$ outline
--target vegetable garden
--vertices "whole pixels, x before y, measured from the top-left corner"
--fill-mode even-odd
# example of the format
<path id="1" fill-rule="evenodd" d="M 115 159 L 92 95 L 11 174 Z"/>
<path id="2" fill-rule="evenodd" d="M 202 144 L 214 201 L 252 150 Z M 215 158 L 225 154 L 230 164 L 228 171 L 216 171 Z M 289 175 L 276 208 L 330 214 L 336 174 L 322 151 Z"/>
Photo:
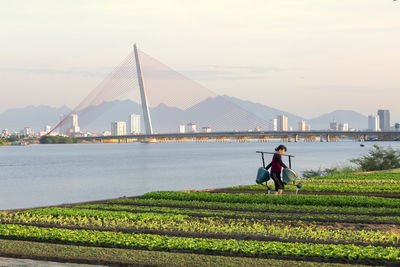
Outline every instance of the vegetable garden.
<path id="1" fill-rule="evenodd" d="M 264 187 L 257 185 L 233 187 L 222 191 L 198 192 L 178 192 L 172 191 L 150 192 L 139 197 L 123 198 L 92 203 L 13 211 L 0 211 L 0 255 L 64 261 L 104 264 L 126 264 L 196 266 L 266 266 L 342 266 L 346 264 L 400 266 L 400 199 L 395 195 L 400 193 L 400 172 L 380 172 L 367 174 L 339 174 L 302 180 L 303 190 L 309 193 L 275 195 L 266 193 Z M 360 193 L 369 193 L 374 196 L 367 196 Z"/>

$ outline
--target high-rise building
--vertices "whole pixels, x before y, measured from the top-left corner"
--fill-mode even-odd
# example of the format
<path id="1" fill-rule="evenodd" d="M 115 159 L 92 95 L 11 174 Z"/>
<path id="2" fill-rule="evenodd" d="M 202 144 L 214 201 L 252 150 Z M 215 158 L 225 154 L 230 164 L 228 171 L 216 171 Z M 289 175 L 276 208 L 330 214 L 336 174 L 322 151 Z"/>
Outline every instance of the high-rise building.
<path id="1" fill-rule="evenodd" d="M 349 129 L 348 123 L 339 123 L 338 128 L 339 131 L 348 131 Z"/>
<path id="2" fill-rule="evenodd" d="M 185 133 L 185 125 L 179 125 L 178 130 L 179 133 Z"/>
<path id="3" fill-rule="evenodd" d="M 1 135 L 3 137 L 8 137 L 9 136 L 9 132 L 8 129 L 3 129 Z"/>
<path id="4" fill-rule="evenodd" d="M 277 118 L 277 130 L 280 131 L 288 131 L 288 117 L 284 115 L 278 115 Z"/>
<path id="5" fill-rule="evenodd" d="M 60 117 L 60 121 L 64 120 L 65 121 L 61 124 L 60 129 L 61 134 L 77 133 L 80 132 L 80 128 L 78 124 L 78 115 L 76 114 L 69 114 L 67 118 L 65 120 L 65 118 L 62 114 Z"/>
<path id="6" fill-rule="evenodd" d="M 304 120 L 300 120 L 298 123 L 298 131 L 306 131 L 306 122 Z"/>
<path id="7" fill-rule="evenodd" d="M 310 125 L 306 125 L 306 131 L 311 131 L 311 129 Z"/>
<path id="8" fill-rule="evenodd" d="M 33 134 L 33 130 L 29 127 L 24 127 L 24 129 L 21 133 L 26 136 L 32 136 Z"/>
<path id="9" fill-rule="evenodd" d="M 269 121 L 268 124 L 268 131 L 277 131 L 278 129 L 278 125 L 277 121 L 278 121 L 277 119 L 273 119 Z"/>
<path id="10" fill-rule="evenodd" d="M 124 121 L 115 121 L 111 123 L 111 135 L 113 136 L 117 136 L 126 135 L 126 122 Z"/>
<path id="11" fill-rule="evenodd" d="M 102 136 L 111 136 L 111 132 L 109 131 L 103 131 L 102 134 Z"/>
<path id="12" fill-rule="evenodd" d="M 44 132 L 47 133 L 49 133 L 51 130 L 51 126 L 47 125 L 44 127 Z"/>
<path id="13" fill-rule="evenodd" d="M 206 127 L 202 127 L 202 131 L 206 133 L 212 132 L 211 131 L 211 127 L 209 126 L 204 126 Z"/>
<path id="14" fill-rule="evenodd" d="M 140 124 L 141 123 L 140 119 L 140 115 L 135 114 L 131 114 L 128 118 L 127 129 L 128 134 L 136 134 L 140 133 L 141 129 Z"/>
<path id="15" fill-rule="evenodd" d="M 368 118 L 368 130 L 371 131 L 380 131 L 380 123 L 379 116 L 375 115 L 369 115 Z"/>
<path id="16" fill-rule="evenodd" d="M 335 121 L 334 121 L 330 123 L 330 128 L 328 128 L 332 131 L 338 131 L 339 129 L 339 124 Z"/>
<path id="17" fill-rule="evenodd" d="M 192 133 L 196 132 L 196 124 L 192 122 L 191 122 L 187 124 L 187 131 L 188 133 Z"/>
<path id="18" fill-rule="evenodd" d="M 383 131 L 389 131 L 390 129 L 390 111 L 388 110 L 378 110 L 379 122 L 380 129 Z"/>

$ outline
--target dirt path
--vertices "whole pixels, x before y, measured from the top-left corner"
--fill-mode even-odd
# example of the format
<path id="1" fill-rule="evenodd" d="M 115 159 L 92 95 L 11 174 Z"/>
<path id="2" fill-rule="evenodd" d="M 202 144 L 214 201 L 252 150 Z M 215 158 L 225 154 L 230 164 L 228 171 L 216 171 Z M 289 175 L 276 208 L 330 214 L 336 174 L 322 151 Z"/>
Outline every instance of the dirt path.
<path id="1" fill-rule="evenodd" d="M 345 192 L 335 192 L 313 191 L 301 191 L 301 190 L 297 193 L 300 195 L 344 195 L 365 196 L 383 197 L 392 198 L 400 198 L 400 194 L 386 193 L 367 193 Z M 239 193 L 260 194 L 266 194 L 269 192 L 266 190 L 234 190 L 223 188 L 219 188 L 221 189 L 216 189 L 198 190 L 201 191 L 213 193 Z M 294 191 L 284 191 L 284 194 L 296 194 L 296 192 Z M 275 191 L 270 191 L 271 194 L 274 194 Z"/>

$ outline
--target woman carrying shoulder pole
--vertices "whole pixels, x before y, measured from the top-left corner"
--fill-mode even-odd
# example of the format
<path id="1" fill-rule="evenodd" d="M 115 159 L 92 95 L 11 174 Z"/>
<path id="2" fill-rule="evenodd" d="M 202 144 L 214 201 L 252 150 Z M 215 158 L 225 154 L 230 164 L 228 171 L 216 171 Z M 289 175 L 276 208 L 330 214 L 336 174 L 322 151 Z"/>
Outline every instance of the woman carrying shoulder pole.
<path id="1" fill-rule="evenodd" d="M 271 176 L 273 180 L 275 185 L 276 195 L 284 193 L 283 192 L 284 186 L 283 182 L 281 178 L 281 174 L 282 168 L 289 168 L 283 163 L 282 159 L 282 155 L 287 151 L 287 148 L 283 145 L 279 145 L 279 146 L 275 148 L 275 153 L 273 156 L 271 163 L 267 166 L 266 167 L 267 171 L 270 167 L 271 169 Z"/>

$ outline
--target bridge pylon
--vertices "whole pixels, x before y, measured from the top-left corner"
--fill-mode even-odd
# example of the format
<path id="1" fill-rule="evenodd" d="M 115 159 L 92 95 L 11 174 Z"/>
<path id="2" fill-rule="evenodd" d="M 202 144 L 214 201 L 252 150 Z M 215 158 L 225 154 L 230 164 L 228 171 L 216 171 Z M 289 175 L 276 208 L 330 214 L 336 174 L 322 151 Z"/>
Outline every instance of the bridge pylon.
<path id="1" fill-rule="evenodd" d="M 136 66 L 138 81 L 140 91 L 143 114 L 145 129 L 147 135 L 149 135 L 153 134 L 153 132 L 151 120 L 148 103 L 146 94 L 145 85 L 143 79 L 143 75 L 141 67 L 140 61 L 136 44 L 135 43 L 133 47 L 134 49 L 134 53 Z"/>

